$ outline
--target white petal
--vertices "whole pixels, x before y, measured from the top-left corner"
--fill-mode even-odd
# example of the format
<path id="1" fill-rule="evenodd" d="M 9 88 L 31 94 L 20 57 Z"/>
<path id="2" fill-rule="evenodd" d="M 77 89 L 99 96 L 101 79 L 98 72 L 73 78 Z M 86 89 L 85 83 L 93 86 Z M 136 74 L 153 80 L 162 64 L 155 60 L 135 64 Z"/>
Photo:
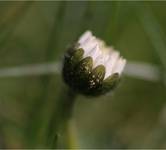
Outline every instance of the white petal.
<path id="1" fill-rule="evenodd" d="M 125 66 L 126 62 L 126 60 L 122 58 L 119 58 L 119 59 L 115 65 L 113 71 L 113 73 L 117 73 L 121 74 Z"/>
<path id="2" fill-rule="evenodd" d="M 114 51 L 112 52 L 111 53 L 109 59 L 106 63 L 105 68 L 106 66 L 106 71 L 105 78 L 106 78 L 112 74 L 112 69 L 113 71 L 114 66 L 116 63 L 119 57 L 119 52 L 115 51 Z"/>
<path id="3" fill-rule="evenodd" d="M 110 55 L 110 52 L 108 48 L 106 47 L 102 49 L 102 52 L 104 59 L 105 64 L 104 62 L 105 65 L 109 59 Z"/>
<path id="4" fill-rule="evenodd" d="M 97 57 L 101 55 L 101 53 L 99 49 L 98 45 L 96 45 L 95 48 L 94 48 L 88 53 L 86 57 L 89 56 L 90 56 L 94 59 L 93 60 L 94 65 L 96 62 L 95 62 L 97 58 Z M 95 67 L 95 66 L 96 65 L 92 66 Z"/>
<path id="5" fill-rule="evenodd" d="M 104 65 L 106 70 L 105 78 L 104 79 L 113 74 L 113 73 L 117 73 L 121 74 L 123 70 L 126 63 L 126 60 L 122 58 L 120 58 L 119 53 L 118 51 L 115 51 L 113 47 L 107 46 L 106 47 L 106 43 L 100 39 L 92 35 L 91 31 L 86 31 L 79 39 L 78 44 L 79 42 L 79 48 L 83 48 L 84 50 L 84 58 L 90 56 L 92 57 L 93 61 L 93 68 L 94 68 L 99 65 Z"/>
<path id="6" fill-rule="evenodd" d="M 92 38 L 92 33 L 90 31 L 86 31 L 79 39 L 78 43 L 81 44 L 85 43 L 91 36 Z"/>
<path id="7" fill-rule="evenodd" d="M 100 49 L 101 49 L 105 47 L 106 47 L 105 44 L 105 42 L 98 38 L 96 39 L 99 45 Z"/>
<path id="8" fill-rule="evenodd" d="M 96 59 L 94 63 L 94 68 L 98 66 L 99 65 L 104 65 L 104 58 L 102 54 L 100 55 L 96 58 Z"/>
<path id="9" fill-rule="evenodd" d="M 83 48 L 84 50 L 84 57 L 86 57 L 89 52 L 90 54 L 90 51 L 94 49 L 97 45 L 99 43 L 96 42 L 94 37 L 92 38 L 86 42 L 86 43 L 80 46 L 80 48 Z"/>

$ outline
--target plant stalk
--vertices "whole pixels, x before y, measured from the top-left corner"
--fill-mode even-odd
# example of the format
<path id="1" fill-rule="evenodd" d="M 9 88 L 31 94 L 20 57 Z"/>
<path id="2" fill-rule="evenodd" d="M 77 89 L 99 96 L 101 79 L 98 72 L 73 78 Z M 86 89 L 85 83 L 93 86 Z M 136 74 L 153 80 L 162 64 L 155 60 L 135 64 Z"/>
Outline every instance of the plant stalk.
<path id="1" fill-rule="evenodd" d="M 60 94 L 57 99 L 56 102 L 52 116 L 50 120 L 49 127 L 48 138 L 48 147 L 51 148 L 69 148 L 69 141 L 68 139 L 70 135 L 68 135 L 69 132 L 67 131 L 69 122 L 72 116 L 73 109 L 75 102 L 77 94 L 69 88 L 63 85 L 61 89 L 59 94 Z"/>

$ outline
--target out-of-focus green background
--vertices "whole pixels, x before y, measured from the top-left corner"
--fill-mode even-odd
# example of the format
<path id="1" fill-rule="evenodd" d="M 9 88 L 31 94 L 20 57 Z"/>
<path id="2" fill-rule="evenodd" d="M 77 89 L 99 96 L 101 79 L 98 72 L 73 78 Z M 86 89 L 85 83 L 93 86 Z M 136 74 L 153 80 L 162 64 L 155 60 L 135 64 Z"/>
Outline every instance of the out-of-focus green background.
<path id="1" fill-rule="evenodd" d="M 66 47 L 75 41 L 82 33 L 88 29 L 92 31 L 95 35 L 105 40 L 107 44 L 113 45 L 129 61 L 144 62 L 157 65 L 163 70 L 161 76 L 164 76 L 164 71 L 166 67 L 166 51 L 165 47 L 166 23 L 166 2 L 122 2 L 118 1 L 104 2 L 94 2 L 90 1 L 74 2 L 55 2 L 19 1 L 6 2 L 0 1 L 0 69 L 15 66 L 23 66 L 29 64 L 37 64 L 51 62 L 61 62 Z M 103 96 L 98 98 L 88 98 L 81 96 L 78 97 L 74 109 L 74 124 L 70 132 L 71 138 L 72 148 L 166 148 L 166 97 L 164 81 L 162 79 L 156 82 L 145 80 L 124 75 L 120 86 L 110 95 Z M 56 100 L 61 98 L 60 93 L 62 82 L 60 74 L 50 74 L 46 75 L 13 77 L 0 77 L 0 148 L 46 148 L 45 141 L 45 133 L 49 130 L 48 125 L 56 104 Z"/>

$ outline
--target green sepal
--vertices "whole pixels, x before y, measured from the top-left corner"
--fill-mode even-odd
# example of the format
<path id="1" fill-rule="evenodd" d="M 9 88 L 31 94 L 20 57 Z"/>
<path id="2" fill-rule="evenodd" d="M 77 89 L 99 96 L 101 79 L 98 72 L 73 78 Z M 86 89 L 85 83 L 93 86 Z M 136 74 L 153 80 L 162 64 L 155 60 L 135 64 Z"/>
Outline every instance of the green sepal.
<path id="1" fill-rule="evenodd" d="M 97 67 L 93 69 L 91 75 L 89 77 L 87 89 L 85 92 L 86 92 L 85 94 L 90 96 L 94 96 L 99 94 L 100 93 L 98 89 L 100 89 L 100 88 L 102 85 L 105 74 L 105 67 L 102 65 L 98 65 Z"/>
<path id="2" fill-rule="evenodd" d="M 65 54 L 66 55 L 67 54 L 71 56 L 71 54 L 72 56 L 74 52 L 79 49 L 79 45 L 80 44 L 76 43 L 74 44 L 68 48 Z"/>
<path id="3" fill-rule="evenodd" d="M 89 57 L 91 56 L 87 57 L 81 60 L 78 64 L 76 68 L 76 74 L 77 72 L 80 76 L 84 77 L 85 74 L 86 76 L 90 74 L 92 71 L 93 61 L 91 57 Z"/>
<path id="4" fill-rule="evenodd" d="M 90 75 L 92 71 L 93 61 L 91 57 L 87 57 L 83 59 L 78 63 L 78 65 L 76 67 L 75 71 L 75 75 L 74 79 L 75 77 L 74 81 L 75 80 L 74 84 L 74 88 L 80 92 L 82 92 L 86 90 L 88 86 L 89 78 Z"/>
<path id="5" fill-rule="evenodd" d="M 119 81 L 120 81 L 120 77 L 118 73 L 115 73 L 113 74 L 107 78 L 103 81 L 102 89 L 102 93 L 105 93 L 112 90 L 117 86 Z"/>
<path id="6" fill-rule="evenodd" d="M 96 81 L 101 83 L 103 81 L 105 74 L 105 66 L 103 65 L 98 65 L 97 67 L 93 69 L 92 73 L 92 77 L 96 79 Z"/>
<path id="7" fill-rule="evenodd" d="M 69 63 L 71 65 L 75 65 L 83 58 L 84 50 L 80 48 L 81 49 L 76 49 L 71 52 L 72 51 L 69 52 L 68 50 L 65 55 L 65 59 L 66 63 Z"/>
<path id="8" fill-rule="evenodd" d="M 83 57 L 84 51 L 81 47 L 80 49 L 78 49 L 74 52 L 73 57 L 73 61 L 75 62 L 79 62 Z"/>
<path id="9" fill-rule="evenodd" d="M 63 72 L 62 70 L 64 80 L 67 84 L 71 85 L 73 84 L 73 80 L 75 73 L 75 68 L 80 61 L 81 61 L 83 57 L 84 51 L 83 49 L 74 49 L 73 51 L 69 49 L 66 53 L 64 59 Z"/>

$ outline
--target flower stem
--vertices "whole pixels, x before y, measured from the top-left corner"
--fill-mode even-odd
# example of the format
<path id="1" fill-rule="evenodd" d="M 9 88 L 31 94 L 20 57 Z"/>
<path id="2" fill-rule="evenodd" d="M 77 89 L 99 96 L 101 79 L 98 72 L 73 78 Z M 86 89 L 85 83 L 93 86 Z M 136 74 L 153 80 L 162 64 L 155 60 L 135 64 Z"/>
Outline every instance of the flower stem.
<path id="1" fill-rule="evenodd" d="M 59 95 L 57 99 L 56 104 L 54 108 L 54 111 L 51 117 L 49 124 L 49 129 L 47 141 L 48 145 L 48 147 L 53 148 L 69 148 L 68 141 L 69 143 L 68 139 L 69 135 L 68 134 L 69 132 L 67 131 L 68 127 L 68 124 L 72 116 L 72 113 L 77 94 L 73 91 L 67 87 L 65 86 L 64 85 L 60 91 Z"/>

